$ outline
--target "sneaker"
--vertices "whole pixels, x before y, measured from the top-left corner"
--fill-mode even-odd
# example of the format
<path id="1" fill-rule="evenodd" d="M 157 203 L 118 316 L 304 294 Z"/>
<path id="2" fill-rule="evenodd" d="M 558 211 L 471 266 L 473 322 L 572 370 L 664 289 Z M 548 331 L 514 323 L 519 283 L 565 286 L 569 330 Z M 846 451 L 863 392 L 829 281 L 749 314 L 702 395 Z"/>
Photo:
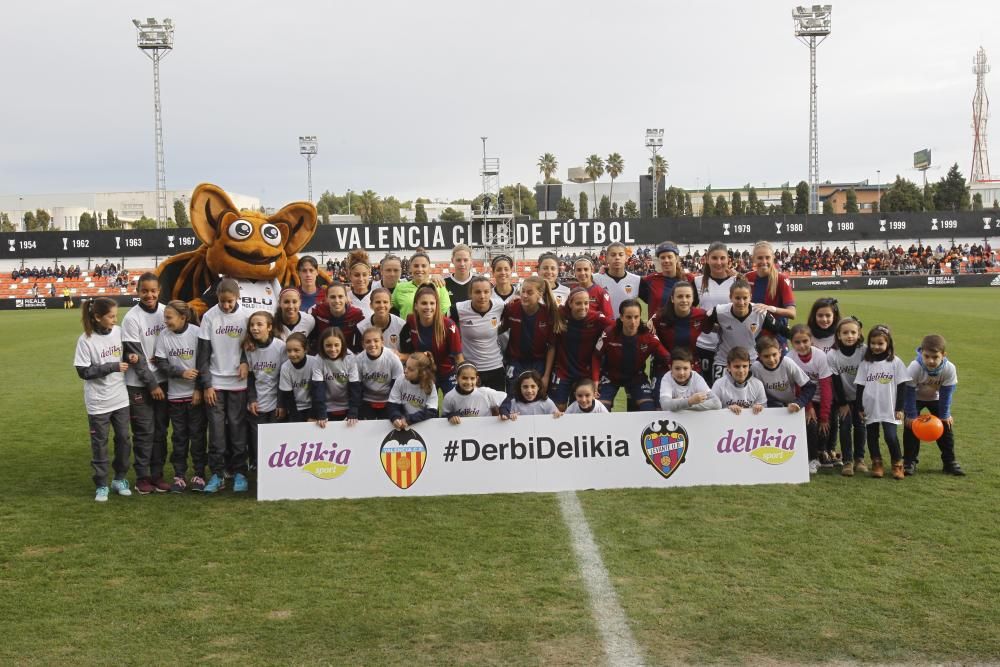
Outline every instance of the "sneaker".
<path id="1" fill-rule="evenodd" d="M 845 477 L 853 477 L 855 473 L 854 467 L 849 464 L 845 465 L 842 465 L 841 475 Z"/>
<path id="2" fill-rule="evenodd" d="M 871 476 L 874 478 L 883 478 L 885 472 L 883 463 L 881 459 L 872 459 Z"/>
<path id="3" fill-rule="evenodd" d="M 151 482 L 154 488 L 157 493 L 165 493 L 172 490 L 172 485 L 164 480 L 162 476 L 157 476 L 152 478 Z"/>
<path id="4" fill-rule="evenodd" d="M 237 473 L 234 478 L 233 487 L 233 493 L 242 493 L 248 491 L 248 481 L 246 477 L 241 473 Z"/>
<path id="5" fill-rule="evenodd" d="M 957 461 L 955 461 L 944 465 L 943 470 L 944 474 L 949 474 L 955 476 L 966 476 L 966 474 Z"/>
<path id="6" fill-rule="evenodd" d="M 213 474 L 203 490 L 206 493 L 215 493 L 220 490 L 225 488 L 225 479 L 217 474 Z"/>
<path id="7" fill-rule="evenodd" d="M 908 461 L 904 462 L 903 469 L 905 476 L 912 476 L 916 474 L 917 465 L 916 462 Z"/>
<path id="8" fill-rule="evenodd" d="M 111 487 L 118 495 L 127 497 L 132 495 L 127 479 L 116 479 L 112 481 Z"/>
<path id="9" fill-rule="evenodd" d="M 185 478 L 182 476 L 176 476 L 173 478 L 173 482 L 170 487 L 170 492 L 175 493 L 183 493 L 186 489 L 187 486 Z"/>
<path id="10" fill-rule="evenodd" d="M 196 476 L 191 479 L 189 487 L 192 492 L 202 492 L 205 490 L 206 484 L 205 480 L 201 476 Z"/>
<path id="11" fill-rule="evenodd" d="M 831 451 L 830 454 L 831 462 L 835 468 L 840 468 L 844 466 L 844 462 L 841 453 L 835 451 Z"/>
<path id="12" fill-rule="evenodd" d="M 904 465 L 902 461 L 896 461 L 892 463 L 891 472 L 893 479 L 900 480 L 904 479 L 905 475 L 904 469 Z"/>
<path id="13" fill-rule="evenodd" d="M 817 474 L 821 464 L 818 459 L 813 459 L 809 461 L 809 470 L 810 474 Z"/>
<path id="14" fill-rule="evenodd" d="M 142 477 L 136 480 L 135 488 L 140 495 L 147 495 L 155 491 L 151 478 L 147 477 Z"/>
<path id="15" fill-rule="evenodd" d="M 110 491 L 108 486 L 96 487 L 96 491 L 94 501 L 102 503 L 108 501 Z"/>
<path id="16" fill-rule="evenodd" d="M 827 451 L 823 451 L 819 453 L 819 457 L 818 464 L 819 468 L 828 469 L 833 467 L 832 459 Z"/>
<path id="17" fill-rule="evenodd" d="M 865 474 L 870 471 L 865 463 L 863 458 L 859 459 L 855 459 L 854 464 L 854 472 L 858 474 Z"/>

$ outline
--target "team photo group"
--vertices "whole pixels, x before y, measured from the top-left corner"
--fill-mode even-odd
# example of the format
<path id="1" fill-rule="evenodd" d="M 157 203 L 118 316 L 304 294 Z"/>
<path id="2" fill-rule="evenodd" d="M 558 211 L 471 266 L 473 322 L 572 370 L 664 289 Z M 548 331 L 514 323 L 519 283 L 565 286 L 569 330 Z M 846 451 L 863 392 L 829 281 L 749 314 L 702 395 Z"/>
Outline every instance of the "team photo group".
<path id="1" fill-rule="evenodd" d="M 698 274 L 686 273 L 678 245 L 668 240 L 655 247 L 656 271 L 642 277 L 627 270 L 631 249 L 617 242 L 604 249 L 602 262 L 584 255 L 568 265 L 553 253 L 541 254 L 528 277 L 516 278 L 517 264 L 509 255 L 493 255 L 481 275 L 473 275 L 472 249 L 456 245 L 446 275 L 436 275 L 429 254 L 419 250 L 404 259 L 391 254 L 374 263 L 363 250 L 352 251 L 332 276 L 309 254 L 296 260 L 297 287 L 224 278 L 196 302 L 163 298 L 158 274 L 145 272 L 136 282 L 137 304 L 119 321 L 116 301 L 102 296 L 82 303 L 82 328 L 73 363 L 84 383 L 97 502 L 133 493 L 126 475 L 134 466 L 137 493 L 233 490 L 246 493 L 256 467 L 257 427 L 263 423 L 311 421 L 323 429 L 330 421 L 389 420 L 398 430 L 433 417 L 456 423 L 472 418 L 514 420 L 520 416 L 611 411 L 621 390 L 628 411 L 726 410 L 756 414 L 768 406 L 804 413 L 810 473 L 829 467 L 848 477 L 859 474 L 900 479 L 916 474 L 921 440 L 937 440 L 945 474 L 965 475 L 956 458 L 950 406 L 958 377 L 942 336 L 924 331 L 917 351 L 896 350 L 890 324 L 864 324 L 826 296 L 799 308 L 788 278 L 779 271 L 771 243 L 759 242 L 752 249 L 753 270 L 742 275 L 733 268 L 731 249 L 714 242 L 702 254 L 703 269 Z M 939 418 L 925 425 L 922 411 Z M 903 425 L 902 448 L 896 431 Z"/>

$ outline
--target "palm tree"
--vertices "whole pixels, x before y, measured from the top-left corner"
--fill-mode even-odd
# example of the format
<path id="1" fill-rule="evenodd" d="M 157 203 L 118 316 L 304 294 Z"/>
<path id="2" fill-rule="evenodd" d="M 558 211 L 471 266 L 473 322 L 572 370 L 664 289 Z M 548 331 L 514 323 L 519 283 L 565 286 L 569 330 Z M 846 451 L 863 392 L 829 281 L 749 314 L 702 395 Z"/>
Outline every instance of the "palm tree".
<path id="1" fill-rule="evenodd" d="M 669 171 L 669 164 L 661 155 L 657 154 L 655 157 L 656 172 L 655 177 L 655 181 L 658 185 L 659 179 L 667 175 Z M 651 165 L 647 170 L 647 174 L 652 175 L 653 168 Z"/>
<path id="2" fill-rule="evenodd" d="M 587 158 L 585 170 L 589 178 L 593 181 L 594 197 L 595 204 L 593 216 L 597 218 L 596 195 L 596 182 L 604 173 L 604 163 L 601 157 L 596 154 L 593 154 Z"/>
<path id="3" fill-rule="evenodd" d="M 553 154 L 547 152 L 540 157 L 537 165 L 544 178 L 545 192 L 545 203 L 544 207 L 547 215 L 548 211 L 548 188 L 549 182 L 553 174 L 557 172 L 558 162 L 556 158 Z"/>
<path id="4" fill-rule="evenodd" d="M 376 192 L 369 189 L 361 193 L 358 201 L 356 210 L 363 222 L 372 224 L 381 222 L 381 203 Z"/>
<path id="5" fill-rule="evenodd" d="M 619 153 L 616 152 L 609 155 L 606 162 L 606 170 L 611 180 L 611 186 L 609 199 L 613 204 L 613 185 L 614 181 L 624 170 L 624 161 L 622 157 Z"/>

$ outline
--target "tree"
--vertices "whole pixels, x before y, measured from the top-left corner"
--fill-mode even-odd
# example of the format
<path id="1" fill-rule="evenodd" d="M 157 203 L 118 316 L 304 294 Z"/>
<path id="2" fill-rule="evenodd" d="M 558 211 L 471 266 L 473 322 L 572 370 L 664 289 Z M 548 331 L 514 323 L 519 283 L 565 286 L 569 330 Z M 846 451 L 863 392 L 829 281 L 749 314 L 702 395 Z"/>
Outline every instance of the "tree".
<path id="1" fill-rule="evenodd" d="M 81 231 L 97 231 L 97 225 L 96 220 L 93 215 L 88 212 L 85 212 L 80 215 L 78 223 L 78 229 Z"/>
<path id="2" fill-rule="evenodd" d="M 443 222 L 459 222 L 464 220 L 464 213 L 454 209 L 449 206 L 442 211 L 438 219 Z"/>
<path id="3" fill-rule="evenodd" d="M 116 216 L 112 208 L 108 208 L 107 212 L 106 225 L 108 229 L 121 229 L 121 223 Z"/>
<path id="4" fill-rule="evenodd" d="M 949 170 L 946 176 L 942 178 L 936 186 L 934 202 L 937 210 L 945 211 L 970 210 L 970 195 L 969 188 L 956 162 Z"/>
<path id="5" fill-rule="evenodd" d="M 853 188 L 849 188 L 846 194 L 845 212 L 849 214 L 857 214 L 859 211 L 856 192 Z"/>
<path id="6" fill-rule="evenodd" d="M 685 202 L 687 195 L 685 191 L 681 188 L 675 188 L 675 207 L 679 216 L 690 215 L 690 213 L 686 213 Z"/>
<path id="7" fill-rule="evenodd" d="M 525 216 L 529 218 L 536 218 L 538 211 L 536 198 L 533 190 L 521 184 L 512 184 L 502 187 L 501 191 L 506 202 L 510 202 L 512 212 L 518 216 Z"/>
<path id="8" fill-rule="evenodd" d="M 558 167 L 558 162 L 554 155 L 550 153 L 544 153 L 539 159 L 537 165 L 541 174 L 543 175 L 543 182 L 545 186 L 545 210 L 548 211 L 549 195 L 548 186 L 553 175 Z"/>
<path id="9" fill-rule="evenodd" d="M 597 203 L 596 186 L 596 182 L 604 173 L 605 169 L 603 159 L 595 153 L 587 158 L 586 163 L 585 170 L 588 176 L 593 181 L 593 188 L 595 203 Z M 582 207 L 581 209 L 581 215 L 584 215 Z M 594 212 L 596 218 L 596 209 Z"/>
<path id="10" fill-rule="evenodd" d="M 329 219 L 330 213 L 329 208 L 326 202 L 321 199 L 316 206 L 318 216 L 321 224 L 329 224 Z"/>
<path id="11" fill-rule="evenodd" d="M 719 194 L 715 202 L 715 215 L 722 216 L 730 216 L 730 210 L 729 205 L 723 194 Z"/>
<path id="12" fill-rule="evenodd" d="M 993 210 L 996 211 L 1000 210 L 1000 200 L 996 199 L 994 199 L 993 204 Z"/>
<path id="13" fill-rule="evenodd" d="M 707 186 L 703 194 L 703 205 L 702 216 L 712 216 L 716 215 L 714 200 L 713 200 L 711 192 L 711 186 Z"/>
<path id="14" fill-rule="evenodd" d="M 677 203 L 677 188 L 670 186 L 665 193 L 665 205 L 662 209 L 667 218 L 677 217 L 679 213 Z M 684 205 L 682 201 L 680 205 Z"/>
<path id="15" fill-rule="evenodd" d="M 688 217 L 693 217 L 693 207 L 691 198 L 689 193 L 685 192 L 684 195 L 684 215 Z"/>
<path id="16" fill-rule="evenodd" d="M 157 228 L 157 221 L 144 215 L 130 224 L 132 229 L 153 229 Z"/>
<path id="17" fill-rule="evenodd" d="M 419 201 L 415 206 L 415 216 L 414 220 L 418 223 L 428 223 L 428 217 L 425 208 L 424 203 Z"/>
<path id="18" fill-rule="evenodd" d="M 369 189 L 362 192 L 356 201 L 357 212 L 363 223 L 374 224 L 381 223 L 384 217 L 382 207 L 382 203 L 377 194 Z"/>
<path id="19" fill-rule="evenodd" d="M 586 217 L 589 213 L 588 202 L 588 198 L 585 192 L 581 191 L 579 194 L 579 209 L 581 217 Z"/>
<path id="20" fill-rule="evenodd" d="M 983 208 L 983 201 L 981 193 L 978 192 L 973 195 L 972 201 L 972 210 L 977 211 L 981 211 Z"/>
<path id="21" fill-rule="evenodd" d="M 796 187 L 795 206 L 794 212 L 797 214 L 808 214 L 810 211 L 809 203 L 810 197 L 810 185 L 804 181 L 800 181 Z"/>
<path id="22" fill-rule="evenodd" d="M 611 219 L 620 219 L 620 212 L 617 203 L 611 203 Z"/>
<path id="23" fill-rule="evenodd" d="M 792 194 L 787 188 L 783 188 L 781 195 L 780 213 L 785 214 L 793 214 L 796 209 Z"/>
<path id="24" fill-rule="evenodd" d="M 759 215 L 763 213 L 760 209 L 761 205 L 755 188 L 751 186 L 748 189 L 748 193 L 746 211 L 747 215 Z"/>
<path id="25" fill-rule="evenodd" d="M 639 213 L 638 208 L 636 204 L 633 200 L 628 200 L 623 208 L 624 212 L 623 216 L 627 219 L 633 219 L 639 217 Z"/>
<path id="26" fill-rule="evenodd" d="M 611 219 L 611 210 L 610 199 L 606 194 L 601 197 L 600 203 L 598 209 L 599 219 Z"/>
<path id="27" fill-rule="evenodd" d="M 733 191 L 731 197 L 731 210 L 733 216 L 744 215 L 745 213 L 744 205 L 742 201 L 741 193 L 738 191 Z"/>
<path id="28" fill-rule="evenodd" d="M 175 200 L 173 205 L 174 211 L 174 219 L 178 228 L 190 228 L 190 222 L 187 211 L 187 208 L 181 200 Z"/>
<path id="29" fill-rule="evenodd" d="M 557 218 L 563 220 L 572 219 L 576 217 L 576 213 L 572 201 L 566 197 L 562 197 L 558 203 L 556 212 Z"/>
<path id="30" fill-rule="evenodd" d="M 0 232 L 15 232 L 16 230 L 14 226 L 11 222 L 8 213 L 4 212 L 0 214 Z M 89 215 L 85 213 L 84 215 Z"/>
<path id="31" fill-rule="evenodd" d="M 608 156 L 606 164 L 606 170 L 611 180 L 609 201 L 613 199 L 613 187 L 615 179 L 619 177 L 624 170 L 624 161 L 622 157 L 619 153 L 615 152 Z"/>
<path id="32" fill-rule="evenodd" d="M 872 214 L 878 214 L 880 209 L 880 203 L 879 201 L 875 201 L 872 205 Z"/>
<path id="33" fill-rule="evenodd" d="M 823 214 L 827 215 L 834 214 L 833 206 L 832 201 L 828 196 L 827 198 L 823 200 L 822 209 Z"/>
<path id="34" fill-rule="evenodd" d="M 883 191 L 880 207 L 883 212 L 907 212 L 920 211 L 923 206 L 923 199 L 921 191 L 916 184 L 897 175 L 895 182 L 887 189 Z"/>
<path id="35" fill-rule="evenodd" d="M 382 206 L 383 216 L 381 222 L 392 224 L 397 224 L 401 222 L 401 213 L 402 205 L 393 195 L 382 199 Z"/>
<path id="36" fill-rule="evenodd" d="M 924 187 L 922 195 L 922 202 L 923 210 L 928 211 L 933 211 L 937 210 L 937 206 L 935 202 L 935 192 L 936 188 L 935 184 L 927 183 Z"/>
<path id="37" fill-rule="evenodd" d="M 23 220 L 24 226 L 25 231 L 37 231 L 37 225 L 34 213 L 30 210 L 25 212 L 23 216 Z"/>

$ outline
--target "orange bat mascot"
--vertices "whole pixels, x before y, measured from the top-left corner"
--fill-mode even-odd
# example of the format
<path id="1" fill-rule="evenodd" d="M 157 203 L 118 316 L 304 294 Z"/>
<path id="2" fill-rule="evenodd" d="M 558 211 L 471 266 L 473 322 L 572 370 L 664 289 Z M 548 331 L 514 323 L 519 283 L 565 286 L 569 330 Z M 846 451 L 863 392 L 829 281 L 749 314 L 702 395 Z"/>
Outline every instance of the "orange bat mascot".
<path id="1" fill-rule="evenodd" d="M 317 227 L 317 214 L 315 206 L 307 201 L 290 203 L 271 216 L 247 209 L 239 210 L 221 188 L 211 184 L 200 184 L 194 190 L 191 201 L 190 216 L 192 229 L 202 245 L 193 251 L 177 254 L 162 262 L 157 270 L 161 280 L 161 300 L 181 299 L 188 302 L 200 317 L 215 301 L 215 287 L 222 278 L 233 278 L 241 285 L 241 305 L 253 310 L 276 311 L 279 291 L 283 286 L 298 286 L 296 253 L 310 241 Z M 329 282 L 328 277 L 321 271 L 322 282 Z"/>

